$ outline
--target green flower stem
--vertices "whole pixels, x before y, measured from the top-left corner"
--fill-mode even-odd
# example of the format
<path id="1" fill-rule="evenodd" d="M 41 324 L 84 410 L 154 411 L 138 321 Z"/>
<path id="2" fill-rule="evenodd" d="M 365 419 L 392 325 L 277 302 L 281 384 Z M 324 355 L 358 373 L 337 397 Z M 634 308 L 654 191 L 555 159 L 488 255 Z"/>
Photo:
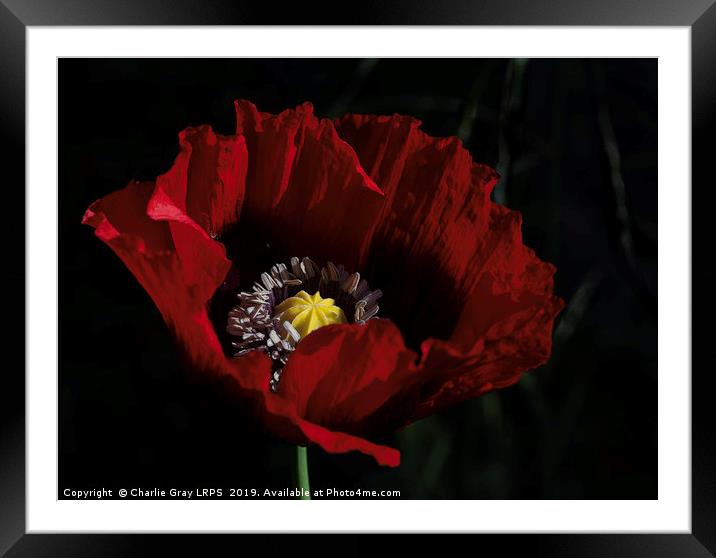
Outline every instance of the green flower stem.
<path id="1" fill-rule="evenodd" d="M 311 500 L 310 491 L 309 478 L 307 454 L 307 447 L 303 446 L 297 446 L 297 452 L 296 456 L 297 460 L 297 474 L 298 488 L 302 490 L 302 494 L 298 499 L 307 500 Z M 304 494 L 303 490 L 307 491 L 308 496 Z"/>

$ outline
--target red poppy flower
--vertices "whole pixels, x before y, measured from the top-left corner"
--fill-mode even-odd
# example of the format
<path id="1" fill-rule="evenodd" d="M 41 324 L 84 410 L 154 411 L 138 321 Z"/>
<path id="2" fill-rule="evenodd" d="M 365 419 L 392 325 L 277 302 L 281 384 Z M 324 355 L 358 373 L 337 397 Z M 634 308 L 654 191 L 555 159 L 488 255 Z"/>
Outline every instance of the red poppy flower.
<path id="1" fill-rule="evenodd" d="M 153 182 L 135 182 L 93 203 L 82 220 L 121 258 L 154 301 L 195 369 L 229 380 L 237 394 L 251 401 L 269 430 L 300 446 L 315 443 L 328 452 L 361 451 L 384 465 L 399 465 L 399 451 L 371 442 L 369 438 L 406 425 L 447 406 L 515 383 L 523 372 L 545 363 L 550 356 L 553 321 L 564 303 L 553 295 L 553 265 L 541 261 L 521 242 L 521 215 L 489 200 L 498 176 L 492 168 L 474 162 L 457 138 L 433 138 L 420 131 L 420 121 L 404 116 L 348 115 L 336 121 L 315 118 L 310 103 L 277 115 L 261 113 L 248 101 L 236 101 L 237 134 L 223 137 L 207 126 L 185 129 L 179 136 L 181 150 L 171 169 Z"/>

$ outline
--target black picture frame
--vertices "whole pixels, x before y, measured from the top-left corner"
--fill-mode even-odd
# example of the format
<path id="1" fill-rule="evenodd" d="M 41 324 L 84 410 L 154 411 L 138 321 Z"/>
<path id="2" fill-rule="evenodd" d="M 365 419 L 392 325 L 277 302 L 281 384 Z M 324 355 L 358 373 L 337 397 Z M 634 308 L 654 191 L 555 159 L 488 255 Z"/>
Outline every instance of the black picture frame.
<path id="1" fill-rule="evenodd" d="M 704 200 L 707 187 L 713 183 L 711 168 L 716 91 L 716 7 L 712 0 L 662 0 L 657 2 L 562 0 L 524 2 L 455 0 L 431 3 L 365 1 L 342 16 L 333 5 L 297 5 L 291 9 L 267 4 L 232 1 L 199 2 L 188 0 L 168 2 L 144 2 L 137 0 L 1 0 L 0 5 L 0 74 L 0 112 L 5 212 L 3 223 L 6 275 L 11 284 L 4 290 L 8 299 L 21 300 L 17 293 L 25 293 L 25 245 L 17 231 L 24 231 L 25 129 L 25 28 L 31 26 L 116 25 L 228 25 L 304 24 L 339 25 L 522 25 L 689 26 L 692 33 L 692 185 L 692 215 L 692 255 L 710 254 L 714 228 L 713 219 L 707 220 L 708 203 Z M 540 556 L 716 556 L 716 443 L 709 427 L 716 422 L 712 400 L 714 383 L 711 367 L 698 365 L 716 328 L 695 328 L 701 317 L 705 320 L 716 311 L 711 285 L 716 274 L 710 257 L 692 258 L 692 300 L 697 300 L 692 312 L 692 529 L 690 534 L 483 535 L 473 542 L 481 553 L 524 551 Z M 24 350 L 15 361 L 5 358 L 0 388 L 0 553 L 9 556 L 125 556 L 187 553 L 212 556 L 215 548 L 226 545 L 236 551 L 241 548 L 234 537 L 129 535 L 25 535 L 25 387 Z M 345 548 L 344 554 L 361 554 L 383 543 L 384 537 L 351 535 L 351 541 L 337 540 L 324 548 Z M 19 351 L 25 340 L 24 317 L 6 330 L 6 356 Z M 271 538 L 272 554 L 307 544 L 295 536 L 262 535 Z M 427 545 L 445 543 L 419 540 L 422 553 L 429 552 Z M 11 215 L 22 221 L 13 224 Z"/>

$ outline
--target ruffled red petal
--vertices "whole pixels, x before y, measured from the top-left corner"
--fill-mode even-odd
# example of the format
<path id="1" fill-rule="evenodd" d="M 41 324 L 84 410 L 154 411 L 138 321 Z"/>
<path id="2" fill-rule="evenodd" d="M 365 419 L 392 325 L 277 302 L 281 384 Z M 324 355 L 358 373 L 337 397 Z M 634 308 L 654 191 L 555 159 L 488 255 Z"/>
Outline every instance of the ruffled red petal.
<path id="1" fill-rule="evenodd" d="M 182 222 L 158 221 L 150 219 L 147 213 L 147 204 L 151 202 L 154 184 L 134 182 L 92 204 L 84 215 L 83 222 L 94 227 L 96 235 L 111 247 L 130 270 L 150 296 L 166 321 L 172 328 L 190 359 L 195 365 L 211 369 L 210 365 L 221 353 L 221 348 L 212 325 L 208 320 L 205 309 L 206 301 L 228 270 L 230 262 L 223 257 L 223 248 L 209 239 L 206 233 Z"/>
<path id="2" fill-rule="evenodd" d="M 237 120 L 237 133 L 245 137 L 249 152 L 249 163 L 244 213 L 258 229 L 267 223 L 282 253 L 288 256 L 308 254 L 316 261 L 335 261 L 356 269 L 367 248 L 374 219 L 383 201 L 382 191 L 364 171 L 354 151 L 337 135 L 332 121 L 316 119 L 309 103 L 277 115 L 259 112 L 249 101 L 237 101 L 235 105 Z"/>
<path id="3" fill-rule="evenodd" d="M 187 129 L 179 134 L 180 153 L 170 170 L 158 178 L 148 212 L 153 219 L 175 221 L 188 219 L 211 234 L 218 235 L 228 226 L 238 222 L 244 198 L 248 156 L 245 140 L 242 136 L 217 136 L 209 126 Z"/>
<path id="4" fill-rule="evenodd" d="M 337 428 L 347 428 L 352 432 L 372 412 L 383 404 L 392 393 L 381 388 L 390 384 L 396 386 L 404 383 L 416 370 L 416 354 L 406 348 L 399 330 L 390 320 L 374 319 L 363 325 L 345 325 L 327 326 L 316 331 L 301 341 L 292 355 L 284 371 L 280 392 L 281 396 L 294 402 L 300 415 L 314 422 Z"/>
<path id="5" fill-rule="evenodd" d="M 443 338 L 422 338 L 420 360 L 414 371 L 399 365 L 389 374 L 379 371 L 370 390 L 355 390 L 351 397 L 351 406 L 369 408 L 371 415 L 352 414 L 358 422 L 353 428 L 364 430 L 405 425 L 443 407 L 516 382 L 524 371 L 540 366 L 550 357 L 553 322 L 564 303 L 553 295 L 553 266 L 540 261 L 521 241 L 521 215 L 491 202 L 489 196 L 498 178 L 492 168 L 474 163 L 457 138 L 431 138 L 419 130 L 419 121 L 398 115 L 391 117 L 349 115 L 336 122 L 338 133 L 354 148 L 364 168 L 385 193 L 386 200 L 377 219 L 364 267 L 377 266 L 386 271 L 386 307 L 389 303 L 391 313 L 428 326 L 438 323 Z M 383 338 L 360 347 L 366 353 L 385 350 Z M 348 409 L 332 408 L 334 416 Z M 379 407 L 369 404 L 376 399 L 382 403 Z M 392 350 L 405 351 L 404 345 Z"/>
<path id="6" fill-rule="evenodd" d="M 375 219 L 370 249 L 361 269 L 369 271 L 373 282 L 385 291 L 385 310 L 393 316 L 409 317 L 410 325 L 401 323 L 408 341 L 416 346 L 425 338 L 449 335 L 465 298 L 475 285 L 475 278 L 484 262 L 476 256 L 484 246 L 489 231 L 490 193 L 498 179 L 496 172 L 488 166 L 476 164 L 457 138 L 433 138 L 421 131 L 419 120 L 396 115 L 392 117 L 349 115 L 336 122 L 338 134 L 353 147 L 366 171 L 384 191 L 386 199 Z"/>

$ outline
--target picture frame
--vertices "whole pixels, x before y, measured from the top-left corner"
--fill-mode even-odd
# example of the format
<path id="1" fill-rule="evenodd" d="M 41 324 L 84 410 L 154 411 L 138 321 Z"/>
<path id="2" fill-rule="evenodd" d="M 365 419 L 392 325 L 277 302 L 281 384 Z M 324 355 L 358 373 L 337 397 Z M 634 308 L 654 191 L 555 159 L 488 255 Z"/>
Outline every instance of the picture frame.
<path id="1" fill-rule="evenodd" d="M 248 7 L 229 2 L 214 2 L 199 11 L 193 2 L 179 2 L 170 6 L 145 6 L 139 2 L 24 2 L 17 0 L 0 3 L 0 47 L 3 63 L 2 119 L 5 132 L 2 139 L 8 184 L 18 185 L 10 189 L 8 205 L 15 208 L 24 207 L 23 185 L 25 178 L 25 30 L 27 26 L 128 25 L 261 25 L 272 24 L 373 25 L 443 25 L 686 26 L 691 28 L 692 54 L 692 182 L 709 185 L 706 175 L 709 164 L 716 84 L 714 54 L 716 47 L 716 6 L 711 2 L 663 2 L 656 6 L 632 3 L 608 2 L 595 7 L 587 2 L 545 2 L 536 9 L 503 2 L 451 2 L 416 10 L 405 1 L 389 6 L 375 2 L 363 3 L 353 22 L 331 14 L 331 10 L 315 10 L 323 15 L 282 12 L 277 16 L 267 7 Z M 478 544 L 501 552 L 529 548 L 531 552 L 546 556 L 599 555 L 622 556 L 716 556 L 716 496 L 714 479 L 716 446 L 709 429 L 715 418 L 710 400 L 714 381 L 707 367 L 693 365 L 692 372 L 692 530 L 690 534 L 587 534 L 493 535 L 480 537 Z M 2 377 L 5 404 L 2 409 L 2 464 L 0 518 L 0 550 L 10 556 L 113 555 L 165 552 L 173 546 L 204 553 L 215 544 L 208 537 L 157 537 L 142 535 L 25 535 L 25 447 L 24 366 L 8 365 Z M 692 258 L 692 300 L 698 300 L 692 311 L 693 324 L 711 314 L 715 304 L 706 287 L 714 265 Z M 699 212 L 708 210 L 700 191 L 692 187 L 692 254 L 708 253 L 713 229 Z M 714 328 L 697 331 L 692 325 L 693 358 L 701 355 Z M 16 240 L 8 245 L 8 261 L 25 261 L 24 244 Z M 377 543 L 375 536 L 351 535 L 357 548 L 364 551 Z M 27 282 L 33 281 L 19 270 L 10 276 L 16 282 L 12 292 L 25 292 Z M 24 328 L 17 327 L 8 340 L 8 347 L 24 346 Z M 297 546 L 296 537 L 282 537 L 270 544 L 287 549 Z M 222 536 L 216 544 L 236 545 Z M 14 238 L 24 225 L 13 224 Z M 704 296 L 696 299 L 693 291 Z"/>

